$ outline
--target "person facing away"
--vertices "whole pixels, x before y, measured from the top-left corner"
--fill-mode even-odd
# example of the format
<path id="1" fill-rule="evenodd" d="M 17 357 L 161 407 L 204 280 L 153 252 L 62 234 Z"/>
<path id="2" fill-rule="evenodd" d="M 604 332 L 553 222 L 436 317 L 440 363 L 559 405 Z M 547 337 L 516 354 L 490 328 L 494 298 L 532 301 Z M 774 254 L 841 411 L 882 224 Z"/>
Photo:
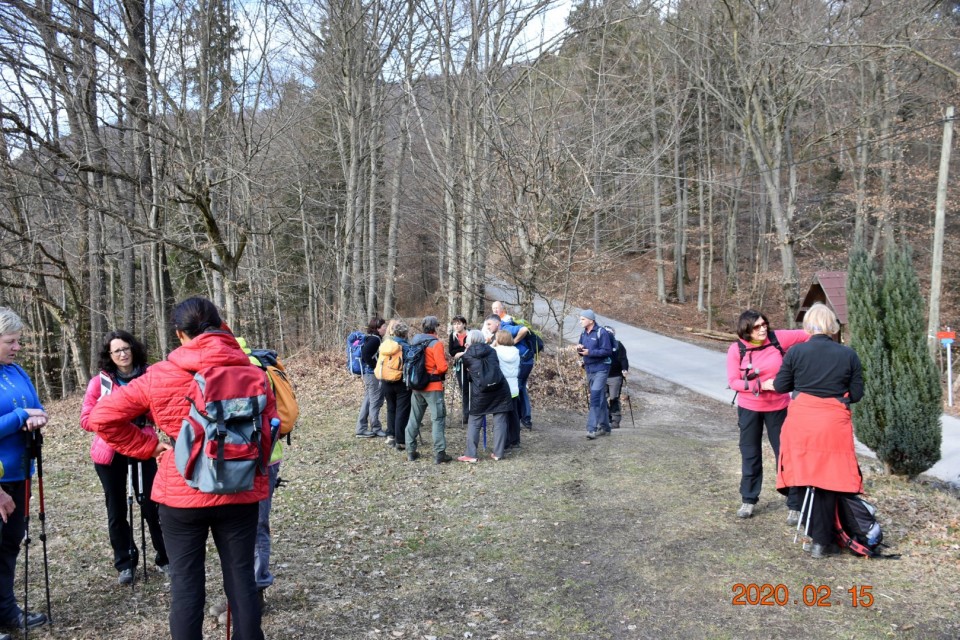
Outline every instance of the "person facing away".
<path id="1" fill-rule="evenodd" d="M 471 330 L 467 338 L 467 348 L 462 357 L 463 365 L 467 370 L 471 386 L 471 396 L 470 419 L 468 426 L 466 448 L 465 454 L 457 459 L 462 462 L 473 463 L 478 461 L 477 450 L 480 432 L 487 414 L 492 414 L 494 427 L 494 445 L 491 459 L 498 461 L 503 458 L 507 440 L 507 433 L 509 426 L 509 416 L 514 410 L 509 386 L 500 369 L 499 359 L 494 349 L 486 343 L 481 331 Z M 497 382 L 491 385 L 492 380 L 499 378 Z"/>
<path id="2" fill-rule="evenodd" d="M 775 391 L 784 394 L 793 392 L 797 395 L 788 408 L 782 431 L 777 470 L 777 490 L 784 494 L 797 487 L 812 487 L 807 519 L 812 539 L 811 554 L 813 558 L 820 558 L 836 549 L 833 544 L 835 533 L 835 516 L 838 498 L 844 494 L 858 494 L 863 492 L 862 476 L 854 447 L 853 426 L 850 405 L 861 400 L 865 392 L 860 360 L 853 349 L 831 339 L 840 329 L 834 312 L 824 305 L 817 302 L 806 313 L 803 320 L 804 330 L 812 337 L 788 351 L 773 382 Z"/>
<path id="3" fill-rule="evenodd" d="M 386 324 L 384 319 L 374 315 L 369 321 L 366 327 L 366 336 L 361 347 L 361 376 L 364 387 L 364 396 L 360 409 L 356 429 L 356 437 L 361 438 L 386 437 L 387 433 L 383 430 L 380 418 L 380 410 L 384 401 L 383 393 L 380 382 L 374 374 L 382 338 L 386 331 Z"/>
<path id="4" fill-rule="evenodd" d="M 104 493 L 108 519 L 108 532 L 120 585 L 134 582 L 139 552 L 128 519 L 126 496 L 129 482 L 140 506 L 141 514 L 148 525 L 153 546 L 156 553 L 154 560 L 159 570 L 166 574 L 169 562 L 163 538 L 157 503 L 150 498 L 157 470 L 157 461 L 152 457 L 141 460 L 119 454 L 95 433 L 89 451 Z M 107 333 L 99 352 L 99 374 L 90 379 L 84 398 L 80 419 L 81 428 L 91 432 L 90 415 L 100 399 L 144 374 L 147 366 L 147 356 L 145 346 L 127 331 L 118 330 Z M 131 420 L 130 427 L 155 433 L 151 418 L 145 414 Z"/>
<path id="5" fill-rule="evenodd" d="M 411 392 L 406 386 L 402 378 L 402 356 L 404 347 L 408 346 L 407 339 L 410 327 L 402 320 L 394 319 L 388 324 L 387 335 L 380 346 L 376 373 L 380 379 L 387 407 L 386 445 L 403 452 L 406 447 L 405 432 L 411 409 Z"/>
<path id="6" fill-rule="evenodd" d="M 629 363 L 626 350 L 622 342 L 616 339 L 615 328 L 605 325 L 606 330 L 610 332 L 615 345 L 607 382 L 608 406 L 611 428 L 620 428 L 622 419 L 621 394 L 623 387 L 625 374 L 629 369 Z"/>
<path id="7" fill-rule="evenodd" d="M 588 309 L 581 312 L 579 319 L 582 330 L 576 352 L 581 356 L 586 375 L 589 394 L 589 410 L 587 424 L 587 438 L 592 440 L 601 435 L 608 435 L 610 431 L 609 413 L 606 400 L 607 384 L 613 351 L 612 335 L 596 323 L 596 316 L 593 310 Z"/>
<path id="8" fill-rule="evenodd" d="M 439 323 L 437 316 L 425 316 L 422 325 L 423 333 L 415 335 L 411 342 L 411 346 L 428 343 L 425 350 L 425 359 L 426 370 L 431 379 L 423 390 L 411 390 L 411 414 L 406 426 L 405 437 L 409 461 L 416 461 L 419 457 L 416 447 L 425 410 L 429 407 L 432 419 L 432 429 L 434 460 L 437 465 L 453 460 L 446 452 L 445 427 L 446 410 L 444 400 L 444 377 L 448 369 L 443 347 L 436 334 Z"/>
<path id="9" fill-rule="evenodd" d="M 213 494 L 191 487 L 178 471 L 171 445 L 152 435 L 128 428 L 131 419 L 150 411 L 159 430 L 172 439 L 178 438 L 191 406 L 187 396 L 196 386 L 195 373 L 212 368 L 253 368 L 260 375 L 243 377 L 257 380 L 257 387 L 246 390 L 250 396 L 261 394 L 266 398 L 261 424 L 262 465 L 267 466 L 270 444 L 271 421 L 279 418 L 267 374 L 252 364 L 209 300 L 197 297 L 184 300 L 173 308 L 172 321 L 181 345 L 170 353 L 166 359 L 149 367 L 146 373 L 115 392 L 102 398 L 89 417 L 94 430 L 113 448 L 124 455 L 139 458 L 158 456 L 158 472 L 151 497 L 160 504 L 160 516 L 171 569 L 171 599 L 169 623 L 172 640 L 201 640 L 205 601 L 205 552 L 207 536 L 211 533 L 220 559 L 224 588 L 234 619 L 235 640 L 262 640 L 261 607 L 256 583 L 254 561 L 260 502 L 269 496 L 269 474 L 255 472 L 252 489 L 228 494 Z"/>

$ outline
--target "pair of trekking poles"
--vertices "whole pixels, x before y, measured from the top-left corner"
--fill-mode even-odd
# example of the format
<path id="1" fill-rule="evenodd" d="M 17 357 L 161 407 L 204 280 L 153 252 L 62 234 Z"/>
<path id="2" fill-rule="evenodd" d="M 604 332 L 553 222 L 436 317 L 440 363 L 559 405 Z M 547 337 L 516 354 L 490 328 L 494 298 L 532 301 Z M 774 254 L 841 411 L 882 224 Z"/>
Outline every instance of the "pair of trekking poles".
<path id="1" fill-rule="evenodd" d="M 29 469 L 30 460 L 36 460 L 36 472 L 38 484 L 39 518 L 41 529 L 40 539 L 42 544 L 47 617 L 48 622 L 52 621 L 50 593 L 49 570 L 45 521 L 46 517 L 43 478 L 42 447 L 43 436 L 38 429 L 27 433 L 27 464 Z M 32 481 L 28 472 L 25 483 L 24 532 L 24 587 L 23 610 L 23 635 L 24 639 L 28 638 L 29 631 L 28 624 L 29 562 L 29 549 L 31 541 L 29 529 L 30 513 L 30 504 L 32 489 Z"/>
<path id="2" fill-rule="evenodd" d="M 130 538 L 129 554 L 132 561 L 138 557 L 138 553 L 135 543 L 135 534 L 133 510 L 133 503 L 135 499 L 139 507 L 140 515 L 141 548 L 146 554 L 145 517 L 143 512 L 144 494 L 143 469 L 141 461 L 130 458 L 127 477 L 127 506 L 129 522 Z M 143 579 L 145 583 L 148 579 L 147 562 L 143 560 Z M 136 563 L 134 563 L 133 574 L 133 579 L 130 584 L 132 589 L 136 586 Z M 134 473 L 135 469 L 137 478 L 136 489 L 134 485 Z"/>
<path id="3" fill-rule="evenodd" d="M 635 429 L 636 426 L 631 396 L 627 391 L 627 384 L 626 376 L 623 376 L 623 380 L 621 388 L 621 396 L 626 399 L 630 415 L 632 425 Z M 586 395 L 586 402 L 588 411 L 589 411 L 591 402 L 591 392 L 589 382 L 589 378 L 584 367 L 584 379 Z M 606 391 L 605 402 L 609 403 L 609 386 Z"/>

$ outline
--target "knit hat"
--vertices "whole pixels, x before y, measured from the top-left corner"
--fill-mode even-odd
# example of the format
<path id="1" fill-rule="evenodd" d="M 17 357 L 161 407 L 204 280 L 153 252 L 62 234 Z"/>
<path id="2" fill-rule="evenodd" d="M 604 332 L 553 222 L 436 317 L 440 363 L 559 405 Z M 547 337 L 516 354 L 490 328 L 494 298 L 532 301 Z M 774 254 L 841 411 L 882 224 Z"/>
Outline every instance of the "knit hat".
<path id="1" fill-rule="evenodd" d="M 594 322 L 596 321 L 596 316 L 593 310 L 587 309 L 578 314 L 582 317 Z"/>

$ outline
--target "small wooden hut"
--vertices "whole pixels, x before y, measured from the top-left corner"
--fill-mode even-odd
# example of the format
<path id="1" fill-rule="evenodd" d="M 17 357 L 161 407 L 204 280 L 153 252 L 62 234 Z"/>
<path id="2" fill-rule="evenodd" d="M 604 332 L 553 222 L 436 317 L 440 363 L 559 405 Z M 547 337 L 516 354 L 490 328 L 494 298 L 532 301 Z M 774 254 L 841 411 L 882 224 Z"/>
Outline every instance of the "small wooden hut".
<path id="1" fill-rule="evenodd" d="M 806 312 L 811 306 L 817 303 L 825 304 L 834 311 L 840 324 L 840 330 L 836 339 L 843 343 L 843 332 L 847 322 L 846 271 L 822 271 L 815 274 L 814 280 L 805 296 L 795 319 L 798 322 L 802 322 Z"/>

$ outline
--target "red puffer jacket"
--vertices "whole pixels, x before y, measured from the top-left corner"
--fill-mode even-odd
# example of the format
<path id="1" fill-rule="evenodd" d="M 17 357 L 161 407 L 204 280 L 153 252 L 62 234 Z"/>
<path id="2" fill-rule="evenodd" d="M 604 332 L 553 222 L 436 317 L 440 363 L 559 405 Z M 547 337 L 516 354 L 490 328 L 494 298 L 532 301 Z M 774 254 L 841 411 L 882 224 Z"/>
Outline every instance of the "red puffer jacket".
<path id="1" fill-rule="evenodd" d="M 170 353 L 167 360 L 153 365 L 144 374 L 100 400 L 91 412 L 90 423 L 97 434 L 119 453 L 139 459 L 150 458 L 158 444 L 158 438 L 129 428 L 130 419 L 150 411 L 158 429 L 174 439 L 179 435 L 183 419 L 189 411 L 189 404 L 185 397 L 195 372 L 210 366 L 253 366 L 231 333 L 218 331 L 204 333 Z M 189 487 L 176 468 L 173 450 L 160 455 L 151 497 L 154 501 L 171 507 L 191 508 L 258 502 L 268 496 L 268 475 L 256 475 L 253 491 L 224 495 L 208 494 Z M 266 410 L 263 416 L 264 429 L 268 432 L 270 419 L 277 416 L 275 399 L 267 384 L 268 393 Z"/>

